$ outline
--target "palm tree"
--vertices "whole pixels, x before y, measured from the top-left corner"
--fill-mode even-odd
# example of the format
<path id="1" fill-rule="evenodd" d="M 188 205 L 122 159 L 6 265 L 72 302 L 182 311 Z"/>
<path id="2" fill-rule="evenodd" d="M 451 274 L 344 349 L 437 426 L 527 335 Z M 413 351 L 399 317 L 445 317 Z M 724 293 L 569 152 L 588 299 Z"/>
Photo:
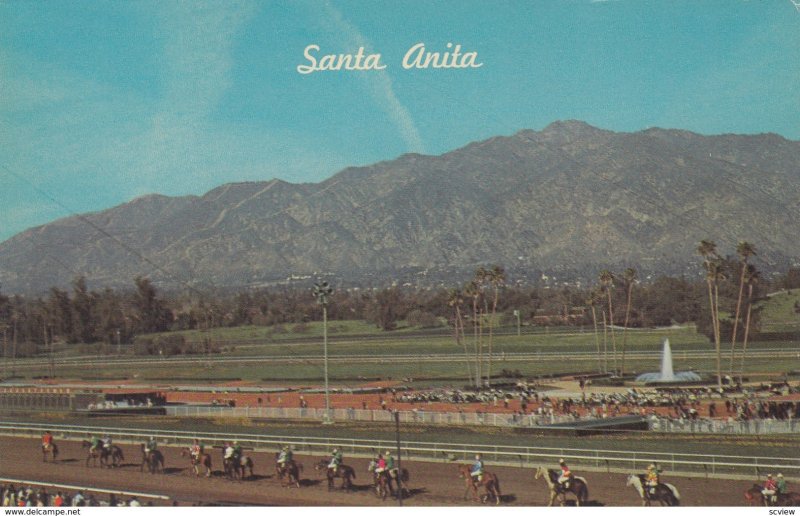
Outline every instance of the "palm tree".
<path id="1" fill-rule="evenodd" d="M 482 378 L 481 363 L 481 351 L 479 347 L 478 329 L 479 325 L 478 316 L 478 301 L 481 293 L 479 286 L 474 279 L 468 283 L 463 291 L 465 295 L 472 298 L 473 314 L 472 316 L 474 345 L 476 361 L 476 375 L 475 377 L 476 387 L 480 387 L 480 379 Z"/>
<path id="2" fill-rule="evenodd" d="M 464 326 L 460 308 L 464 302 L 461 291 L 458 289 L 454 289 L 449 292 L 448 301 L 448 306 L 453 307 L 455 312 L 454 315 L 454 321 L 455 337 L 457 346 L 462 345 L 467 358 L 468 382 L 472 384 L 472 367 L 469 360 L 469 354 L 464 336 Z"/>
<path id="3" fill-rule="evenodd" d="M 738 325 L 745 281 L 745 275 L 749 257 L 756 254 L 754 246 L 746 241 L 740 241 L 737 247 L 737 254 L 739 255 L 741 264 L 740 281 L 737 303 L 735 311 L 734 324 L 732 332 L 730 364 L 729 374 L 733 376 L 734 363 L 735 357 L 735 348 L 737 336 Z"/>
<path id="4" fill-rule="evenodd" d="M 608 374 L 608 329 L 607 322 L 606 313 L 605 309 L 601 310 L 603 329 L 603 344 L 604 368 L 604 372 Z"/>
<path id="5" fill-rule="evenodd" d="M 493 290 L 493 295 L 492 314 L 489 325 L 489 357 L 487 367 L 487 384 L 490 384 L 491 380 L 491 376 L 493 352 L 493 326 L 495 325 L 497 304 L 498 304 L 499 290 L 505 283 L 506 277 L 504 269 L 502 266 L 495 265 L 489 272 L 487 276 L 489 282 L 492 286 Z"/>
<path id="6" fill-rule="evenodd" d="M 717 369 L 718 387 L 722 388 L 721 377 L 721 364 L 720 343 L 718 317 L 718 309 L 715 303 L 714 292 L 720 268 L 720 261 L 716 251 L 716 244 L 712 241 L 702 240 L 698 246 L 697 251 L 704 259 L 704 267 L 706 271 L 706 278 L 712 322 L 712 328 L 717 356 Z"/>
<path id="7" fill-rule="evenodd" d="M 593 321 L 594 335 L 598 357 L 598 367 L 599 372 L 602 372 L 602 358 L 598 333 L 596 305 L 599 300 L 599 294 L 597 289 L 592 289 L 589 294 L 589 296 L 586 300 L 587 305 L 591 307 Z"/>
<path id="8" fill-rule="evenodd" d="M 637 278 L 637 271 L 633 268 L 627 268 L 623 273 L 623 278 L 626 285 L 626 310 L 624 322 L 621 368 L 621 375 L 625 376 L 625 363 L 626 353 L 627 331 L 629 322 L 632 299 L 632 290 Z"/>
<path id="9" fill-rule="evenodd" d="M 713 260 L 710 274 L 713 274 L 714 298 L 714 306 L 716 323 L 715 334 L 715 341 L 717 369 L 718 383 L 721 388 L 721 336 L 719 310 L 719 284 L 727 279 L 726 275 L 723 268 L 723 263 L 721 259 Z"/>
<path id="10" fill-rule="evenodd" d="M 754 265 L 748 265 L 746 271 L 746 280 L 748 287 L 748 301 L 743 342 L 743 346 L 741 358 L 740 379 L 739 383 L 743 385 L 743 376 L 746 352 L 748 340 L 751 316 L 753 291 L 754 285 L 758 283 L 759 274 Z"/>
<path id="11" fill-rule="evenodd" d="M 609 323 L 611 327 L 611 335 L 614 370 L 615 374 L 618 373 L 617 362 L 617 356 L 615 339 L 614 328 L 613 308 L 612 301 L 612 293 L 614 277 L 612 272 L 608 270 L 604 270 L 600 272 L 599 279 L 601 284 L 605 289 L 607 297 L 609 316 Z"/>

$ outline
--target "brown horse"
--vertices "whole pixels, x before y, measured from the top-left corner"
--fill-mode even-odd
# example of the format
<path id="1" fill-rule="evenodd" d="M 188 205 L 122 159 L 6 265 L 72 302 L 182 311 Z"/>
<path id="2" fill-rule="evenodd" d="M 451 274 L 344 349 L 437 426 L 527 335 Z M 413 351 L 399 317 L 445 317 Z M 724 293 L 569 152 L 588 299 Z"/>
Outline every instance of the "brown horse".
<path id="1" fill-rule="evenodd" d="M 474 500 L 484 502 L 492 498 L 496 505 L 500 505 L 501 495 L 499 480 L 495 474 L 485 471 L 483 473 L 480 481 L 475 481 L 471 475 L 470 466 L 465 464 L 458 465 L 459 476 L 464 479 L 466 488 L 464 495 L 465 500 L 470 488 L 473 493 Z M 485 493 L 482 499 L 478 497 L 478 487 L 483 485 Z"/>
<path id="2" fill-rule="evenodd" d="M 626 486 L 633 486 L 639 493 L 644 506 L 650 506 L 652 502 L 657 501 L 663 506 L 680 506 L 680 495 L 676 487 L 671 484 L 659 482 L 651 492 L 651 488 L 645 485 L 645 474 L 629 474 Z"/>
<path id="3" fill-rule="evenodd" d="M 191 453 L 191 449 L 183 449 L 181 453 L 182 458 L 189 454 L 191 466 L 196 477 L 200 476 L 200 466 L 204 467 L 206 470 L 205 476 L 210 477 L 212 473 L 212 462 L 211 457 L 208 453 L 203 453 L 198 457 Z"/>
<path id="4" fill-rule="evenodd" d="M 745 498 L 751 506 L 758 505 L 763 505 L 767 506 L 771 505 L 782 506 L 800 506 L 800 493 L 795 492 L 781 493 L 775 493 L 776 501 L 774 504 L 767 500 L 762 493 L 763 487 L 757 484 L 754 484 L 744 492 L 744 496 Z"/>
<path id="5" fill-rule="evenodd" d="M 282 465 L 276 463 L 276 477 L 280 479 L 282 487 L 287 487 L 294 485 L 299 488 L 300 486 L 300 481 L 299 474 L 303 468 L 302 464 L 297 463 L 293 460 L 291 460 Z"/>
<path id="6" fill-rule="evenodd" d="M 328 468 L 328 461 L 323 460 L 315 465 L 315 470 L 319 473 L 325 472 L 329 491 L 334 488 L 334 478 L 342 478 L 342 484 L 340 488 L 348 491 L 352 489 L 353 485 L 353 481 L 356 477 L 355 471 L 352 467 L 342 464 L 338 465 L 335 472 L 333 468 Z"/>
<path id="7" fill-rule="evenodd" d="M 145 445 L 141 443 L 140 447 L 142 454 L 142 462 L 140 467 L 140 471 L 144 471 L 146 465 L 148 470 L 152 475 L 158 472 L 164 473 L 164 458 L 162 453 L 158 450 L 151 450 L 148 454 L 145 450 Z"/>
<path id="8" fill-rule="evenodd" d="M 43 462 L 47 462 L 47 456 L 49 453 L 52 457 L 52 462 L 56 462 L 57 457 L 59 452 L 57 445 L 53 442 L 48 446 L 42 445 L 42 450 Z"/>

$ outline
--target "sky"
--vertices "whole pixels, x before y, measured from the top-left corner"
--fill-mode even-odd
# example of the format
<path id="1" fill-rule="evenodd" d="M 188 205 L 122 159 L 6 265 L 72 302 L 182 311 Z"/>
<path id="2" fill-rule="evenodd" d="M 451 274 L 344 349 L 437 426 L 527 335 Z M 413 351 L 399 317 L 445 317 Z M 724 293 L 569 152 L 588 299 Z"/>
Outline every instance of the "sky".
<path id="1" fill-rule="evenodd" d="M 614 131 L 634 131 L 656 126 L 685 129 L 705 134 L 771 132 L 800 141 L 800 10 L 789 0 L 657 0 L 394 1 L 368 0 L 332 2 L 316 1 L 48 1 L 0 0 L 0 242 L 28 228 L 73 214 L 105 209 L 145 194 L 198 195 L 227 182 L 281 180 L 296 182 L 320 182 L 346 167 L 393 159 L 407 152 L 440 154 L 474 141 L 527 129 L 539 130 L 556 120 L 577 119 Z M 308 45 L 317 45 L 316 60 L 327 54 L 380 54 L 381 70 L 298 72 Z M 444 52 L 458 44 L 480 67 L 407 69 L 402 66 L 406 52 L 420 42 L 431 52 Z"/>

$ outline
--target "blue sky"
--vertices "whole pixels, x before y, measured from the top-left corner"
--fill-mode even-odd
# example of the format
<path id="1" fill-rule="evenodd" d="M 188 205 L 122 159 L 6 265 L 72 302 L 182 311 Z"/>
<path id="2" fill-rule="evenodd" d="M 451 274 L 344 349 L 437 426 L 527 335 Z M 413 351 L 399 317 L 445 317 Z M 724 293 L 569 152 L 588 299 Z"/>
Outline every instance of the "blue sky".
<path id="1" fill-rule="evenodd" d="M 345 167 L 394 158 L 405 152 L 439 154 L 473 141 L 526 128 L 539 129 L 558 119 L 580 119 L 611 130 L 632 131 L 654 126 L 686 129 L 706 134 L 775 132 L 795 141 L 800 139 L 800 15 L 789 0 L 618 0 L 478 1 L 208 2 L 4 1 L 0 6 L 0 241 L 26 228 L 77 212 L 101 210 L 153 191 L 169 195 L 199 194 L 226 182 L 279 178 L 293 182 L 317 182 Z M 320 45 L 321 53 L 355 53 L 360 45 L 380 54 L 385 71 L 296 73 L 308 44 Z M 422 41 L 431 51 L 444 51 L 448 41 L 478 53 L 481 68 L 406 70 L 400 66 L 406 50 Z"/>

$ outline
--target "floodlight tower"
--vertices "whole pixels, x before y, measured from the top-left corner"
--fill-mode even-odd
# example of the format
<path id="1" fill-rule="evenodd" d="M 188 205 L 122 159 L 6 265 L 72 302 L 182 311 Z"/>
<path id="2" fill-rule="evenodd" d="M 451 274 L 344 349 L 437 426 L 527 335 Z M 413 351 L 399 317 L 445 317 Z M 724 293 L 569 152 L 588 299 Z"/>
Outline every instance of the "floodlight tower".
<path id="1" fill-rule="evenodd" d="M 325 404 L 326 412 L 322 423 L 329 424 L 333 422 L 331 417 L 330 410 L 329 384 L 328 371 L 327 331 L 327 307 L 328 297 L 334 292 L 326 280 L 314 284 L 313 294 L 317 301 L 323 307 L 323 341 L 324 363 L 324 376 Z"/>

